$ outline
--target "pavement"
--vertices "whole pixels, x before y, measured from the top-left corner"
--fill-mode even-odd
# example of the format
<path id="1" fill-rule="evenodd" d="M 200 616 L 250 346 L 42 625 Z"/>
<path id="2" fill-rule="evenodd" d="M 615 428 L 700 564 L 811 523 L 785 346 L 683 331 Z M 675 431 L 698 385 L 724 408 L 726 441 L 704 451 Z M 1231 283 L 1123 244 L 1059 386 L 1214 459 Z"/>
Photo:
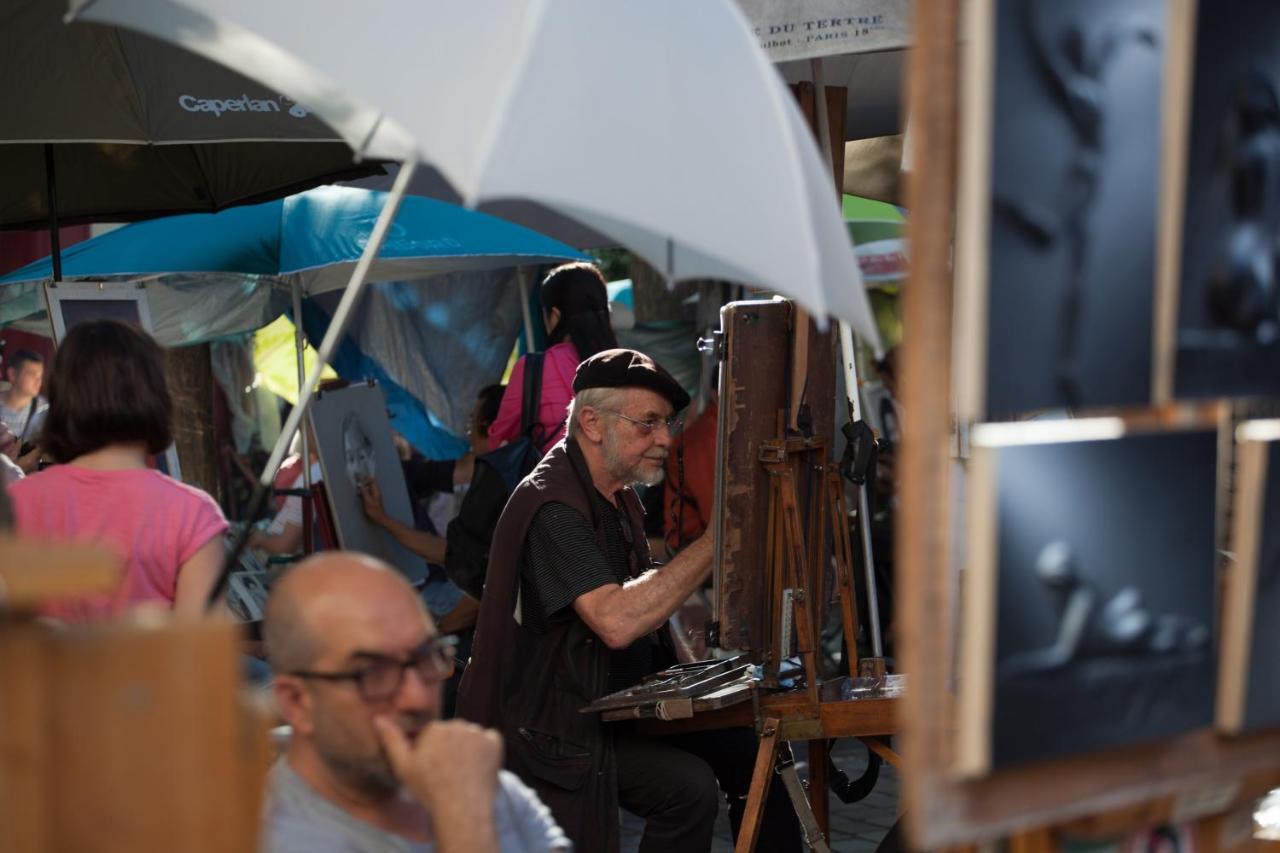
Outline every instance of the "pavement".
<path id="1" fill-rule="evenodd" d="M 833 796 L 829 797 L 831 816 L 831 849 L 840 853 L 870 853 L 875 850 L 897 820 L 899 812 L 899 780 L 896 771 L 886 763 L 881 769 L 878 781 L 872 792 L 864 800 L 845 805 Z M 853 739 L 839 740 L 833 753 L 835 763 L 851 777 L 858 778 L 866 764 L 866 750 L 860 741 Z M 636 853 L 643 830 L 643 821 L 623 811 L 622 818 L 621 853 Z M 712 853 L 730 853 L 733 849 L 726 804 L 722 804 L 711 849 Z M 797 744 L 796 759 L 803 779 L 806 774 L 803 745 Z"/>

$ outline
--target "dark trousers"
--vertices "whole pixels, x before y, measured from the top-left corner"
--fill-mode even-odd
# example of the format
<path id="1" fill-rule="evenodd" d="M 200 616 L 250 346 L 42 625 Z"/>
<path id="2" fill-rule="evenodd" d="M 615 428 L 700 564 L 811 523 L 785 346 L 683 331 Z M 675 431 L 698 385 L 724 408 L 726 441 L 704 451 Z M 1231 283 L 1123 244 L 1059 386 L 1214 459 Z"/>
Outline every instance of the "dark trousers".
<path id="1" fill-rule="evenodd" d="M 646 820 L 639 853 L 704 853 L 710 849 L 721 790 L 728 799 L 731 829 L 735 840 L 741 824 L 759 742 L 748 727 L 661 738 L 645 737 L 619 730 L 615 742 L 620 806 Z M 782 783 L 776 777 L 771 783 L 756 849 L 765 853 L 786 853 L 803 850 L 799 824 Z"/>

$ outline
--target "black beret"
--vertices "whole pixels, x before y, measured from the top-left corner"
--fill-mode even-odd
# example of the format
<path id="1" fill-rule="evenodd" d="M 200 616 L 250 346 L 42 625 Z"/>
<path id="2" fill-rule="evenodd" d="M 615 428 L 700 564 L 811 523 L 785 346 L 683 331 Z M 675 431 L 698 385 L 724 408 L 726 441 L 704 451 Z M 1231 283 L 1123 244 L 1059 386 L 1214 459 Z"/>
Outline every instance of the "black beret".
<path id="1" fill-rule="evenodd" d="M 608 349 L 600 352 L 581 362 L 577 369 L 572 387 L 575 393 L 592 388 L 617 388 L 636 387 L 649 389 L 666 398 L 678 413 L 690 403 L 690 396 L 672 375 L 646 355 L 637 351 L 628 349 Z"/>

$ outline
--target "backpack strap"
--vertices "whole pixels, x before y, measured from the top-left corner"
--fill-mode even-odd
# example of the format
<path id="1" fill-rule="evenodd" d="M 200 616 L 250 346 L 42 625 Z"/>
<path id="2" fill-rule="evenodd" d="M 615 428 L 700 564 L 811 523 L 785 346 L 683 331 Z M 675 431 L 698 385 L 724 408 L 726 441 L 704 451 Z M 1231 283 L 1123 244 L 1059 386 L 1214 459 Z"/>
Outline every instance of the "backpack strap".
<path id="1" fill-rule="evenodd" d="M 525 356 L 521 418 L 521 434 L 534 439 L 533 432 L 539 424 L 539 413 L 544 357 L 544 352 L 531 352 Z"/>

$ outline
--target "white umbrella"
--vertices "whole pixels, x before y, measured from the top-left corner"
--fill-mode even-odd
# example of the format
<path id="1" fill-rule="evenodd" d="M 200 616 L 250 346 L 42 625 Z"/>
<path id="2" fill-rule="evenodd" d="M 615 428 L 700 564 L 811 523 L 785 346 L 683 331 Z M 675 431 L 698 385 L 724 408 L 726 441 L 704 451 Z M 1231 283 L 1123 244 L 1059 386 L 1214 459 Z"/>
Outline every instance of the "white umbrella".
<path id="1" fill-rule="evenodd" d="M 763 286 L 794 297 L 821 318 L 828 313 L 848 321 L 877 350 L 878 338 L 829 175 L 797 107 L 732 0 L 483 0 L 429 4 L 374 0 L 353 6 L 344 0 L 72 0 L 81 17 L 140 30 L 171 41 L 255 77 L 306 104 L 365 156 L 428 161 L 440 170 L 469 204 L 500 198 L 533 199 L 592 226 L 642 256 L 671 279 L 722 278 Z"/>

